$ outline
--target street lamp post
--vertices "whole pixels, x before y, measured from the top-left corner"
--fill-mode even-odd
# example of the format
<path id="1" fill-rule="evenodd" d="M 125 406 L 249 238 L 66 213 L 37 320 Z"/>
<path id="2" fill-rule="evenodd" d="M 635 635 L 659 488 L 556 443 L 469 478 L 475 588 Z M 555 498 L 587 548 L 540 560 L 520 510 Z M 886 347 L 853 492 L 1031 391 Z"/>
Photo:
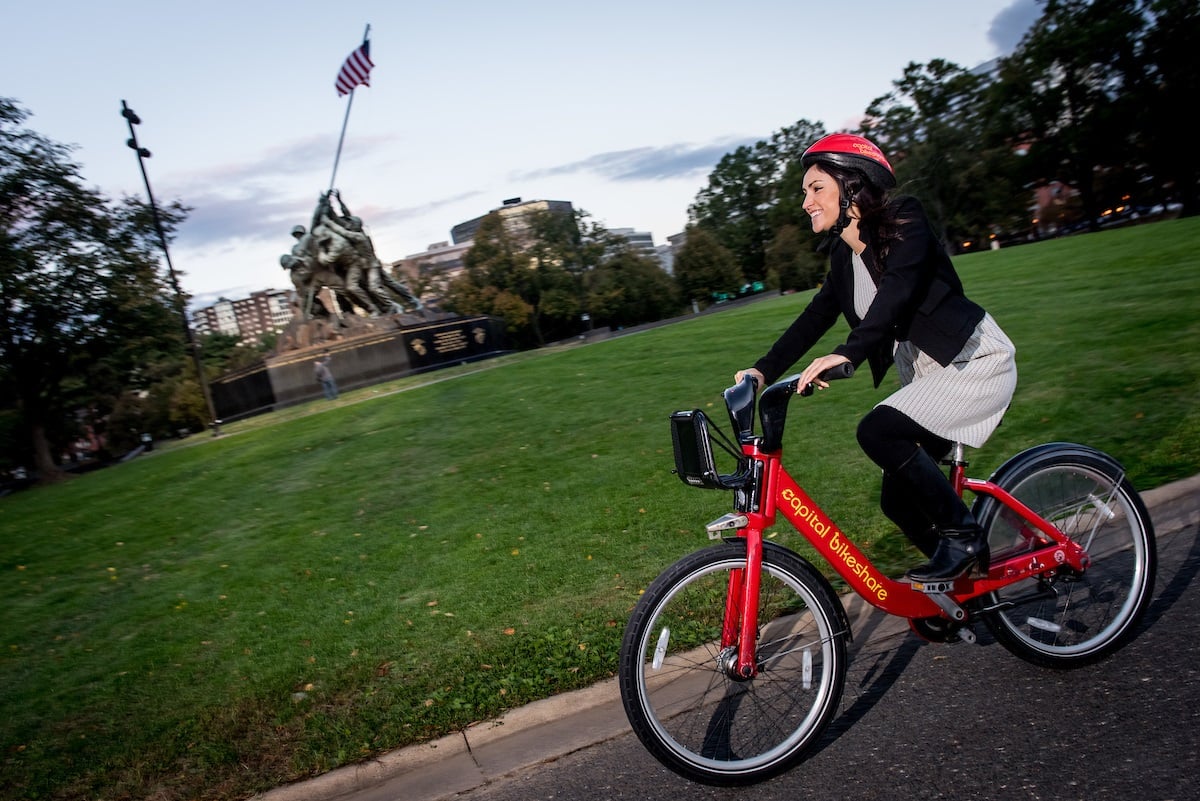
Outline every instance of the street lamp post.
<path id="1" fill-rule="evenodd" d="M 151 154 L 149 150 L 139 146 L 134 127 L 142 121 L 123 99 L 121 114 L 127 121 L 130 134 L 127 145 L 137 153 L 139 165 L 149 200 L 153 219 L 167 263 L 169 279 L 174 291 L 176 306 L 183 326 L 186 342 L 190 350 L 210 418 L 213 437 L 220 435 L 220 421 L 217 417 L 209 386 L 206 377 L 198 344 L 188 322 L 183 295 L 170 257 L 168 244 L 151 188 L 144 162 Z"/>

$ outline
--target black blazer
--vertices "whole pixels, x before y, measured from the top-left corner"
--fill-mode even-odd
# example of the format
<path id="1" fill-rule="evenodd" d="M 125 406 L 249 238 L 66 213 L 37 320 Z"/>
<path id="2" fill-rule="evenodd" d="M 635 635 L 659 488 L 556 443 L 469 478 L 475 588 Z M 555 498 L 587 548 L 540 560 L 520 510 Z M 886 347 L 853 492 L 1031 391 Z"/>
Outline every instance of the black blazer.
<path id="1" fill-rule="evenodd" d="M 881 265 L 869 241 L 864 256 L 878 292 L 865 317 L 860 319 L 854 310 L 852 250 L 840 237 L 835 240 L 830 255 L 830 269 L 821 287 L 801 314 L 755 365 L 769 383 L 775 382 L 835 324 L 840 313 L 852 329 L 846 341 L 831 352 L 847 357 L 856 368 L 864 361 L 869 361 L 876 388 L 880 385 L 893 359 L 895 342 L 908 340 L 941 364 L 948 365 L 961 350 L 986 312 L 965 296 L 961 282 L 917 198 L 905 196 L 897 201 L 901 231 Z"/>

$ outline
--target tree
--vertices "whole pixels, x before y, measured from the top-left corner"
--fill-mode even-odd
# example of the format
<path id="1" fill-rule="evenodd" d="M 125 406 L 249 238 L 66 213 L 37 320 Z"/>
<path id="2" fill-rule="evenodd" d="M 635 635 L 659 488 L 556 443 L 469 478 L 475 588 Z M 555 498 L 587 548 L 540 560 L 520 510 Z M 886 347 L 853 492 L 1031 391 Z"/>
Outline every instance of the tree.
<path id="1" fill-rule="evenodd" d="M 817 286 L 827 268 L 825 257 L 815 252 L 812 246 L 812 237 L 803 233 L 796 225 L 786 224 L 777 231 L 767 251 L 768 283 L 782 292 L 810 289 Z"/>
<path id="2" fill-rule="evenodd" d="M 1013 167 L 1015 145 L 1010 132 L 989 136 L 989 120 L 997 118 L 985 101 L 991 83 L 984 74 L 968 71 L 952 63 L 936 59 L 926 64 L 909 63 L 902 79 L 894 82 L 894 91 L 873 101 L 867 111 L 863 133 L 882 147 L 896 170 L 901 190 L 920 196 L 946 244 L 954 249 L 970 249 L 986 246 L 991 233 L 1025 226 L 1029 197 Z"/>
<path id="3" fill-rule="evenodd" d="M 556 340 L 576 334 L 584 325 L 583 315 L 593 315 L 587 290 L 589 277 L 603 261 L 611 241 L 611 235 L 601 226 L 591 221 L 589 212 L 578 208 L 571 215 L 546 211 L 537 211 L 528 215 L 528 252 L 536 274 L 541 294 L 538 308 L 542 330 L 548 340 Z"/>
<path id="4" fill-rule="evenodd" d="M 735 295 L 745 283 L 745 278 L 732 253 L 720 243 L 714 235 L 705 229 L 697 226 L 689 226 L 686 231 L 686 240 L 676 256 L 674 264 L 674 273 L 682 298 L 707 305 L 720 295 Z"/>
<path id="5" fill-rule="evenodd" d="M 63 475 L 57 459 L 83 424 L 99 434 L 124 390 L 146 384 L 145 364 L 167 359 L 183 364 L 182 330 L 168 288 L 159 271 L 159 243 L 149 207 L 130 198 L 112 205 L 96 191 L 84 187 L 76 164 L 69 161 L 70 148 L 22 127 L 29 114 L 10 99 L 0 97 L 0 407 L 15 411 L 29 446 L 22 456 L 30 459 L 43 482 L 55 480 Z M 165 227 L 171 231 L 187 212 L 177 203 L 160 212 Z"/>
<path id="6" fill-rule="evenodd" d="M 491 314 L 504 318 L 510 338 L 520 347 L 539 347 L 547 342 L 574 336 L 598 323 L 621 326 L 657 320 L 679 310 L 674 284 L 656 263 L 632 251 L 625 240 L 590 220 L 588 212 L 577 209 L 572 215 L 539 210 L 525 214 L 514 224 L 507 224 L 498 213 L 485 217 L 465 258 L 466 271 L 452 282 L 446 293 L 446 308 L 459 313 Z"/>
<path id="7" fill-rule="evenodd" d="M 747 280 L 765 280 L 767 275 L 766 253 L 775 228 L 782 224 L 773 210 L 783 200 L 779 193 L 780 184 L 790 164 L 797 163 L 805 148 L 825 132 L 821 125 L 802 120 L 772 134 L 768 140 L 761 140 L 752 147 L 742 146 L 723 157 L 709 176 L 708 185 L 702 189 L 689 209 L 689 218 L 694 226 L 709 231 L 734 256 Z"/>
<path id="8" fill-rule="evenodd" d="M 1077 190 L 1085 223 L 1095 230 L 1105 205 L 1118 203 L 1136 181 L 1126 170 L 1135 160 L 1135 143 L 1146 99 L 1136 91 L 1144 65 L 1137 52 L 1148 19 L 1140 0 L 1047 0 L 1043 14 L 1014 54 L 1002 62 L 1000 78 L 1011 131 L 1029 141 L 1027 160 L 1037 186 L 1060 182 Z M 1157 145 L 1170 148 L 1168 140 Z"/>
<path id="9" fill-rule="evenodd" d="M 538 238 L 539 224 L 546 225 L 539 214 L 530 214 L 511 227 L 500 214 L 493 212 L 482 220 L 472 246 L 464 258 L 466 272 L 452 283 L 447 292 L 447 307 L 454 312 L 497 315 L 505 319 L 507 333 L 519 344 L 537 347 L 546 344 L 542 324 L 547 307 L 553 315 L 573 314 L 571 282 L 555 247 L 544 244 Z"/>
<path id="10" fill-rule="evenodd" d="M 753 279 L 763 279 L 766 273 L 765 250 L 770 234 L 767 218 L 771 190 L 770 182 L 774 167 L 765 157 L 764 149 L 743 146 L 723 157 L 710 175 L 708 186 L 702 189 L 688 213 L 696 227 L 710 231 L 721 244 L 738 259 L 742 272 Z"/>
<path id="11" fill-rule="evenodd" d="M 1175 145 L 1180 135 L 1181 109 L 1189 108 L 1200 95 L 1200 60 L 1193 49 L 1200 40 L 1200 4 L 1175 0 L 1156 0 L 1148 5 L 1153 21 L 1146 34 L 1142 52 L 1143 68 L 1139 96 L 1144 103 L 1144 112 L 1139 118 L 1137 146 L 1140 159 L 1148 165 L 1151 175 L 1150 190 L 1156 194 L 1168 191 L 1182 204 L 1181 216 L 1200 214 L 1200 155 L 1195 147 L 1179 147 Z M 1158 202 L 1159 198 L 1151 197 L 1150 202 Z"/>
<path id="12" fill-rule="evenodd" d="M 680 309 L 677 285 L 657 263 L 622 243 L 588 278 L 588 298 L 587 307 L 595 323 L 620 328 L 659 320 L 677 314 Z"/>
<path id="13" fill-rule="evenodd" d="M 523 298 L 531 291 L 528 261 L 498 213 L 491 213 L 482 220 L 471 248 L 464 256 L 465 272 L 453 280 L 447 289 L 445 306 L 449 310 L 463 315 L 480 314 L 499 316 L 505 320 L 507 334 L 519 345 L 541 344 L 532 322 L 534 318 L 533 306 Z"/>
<path id="14" fill-rule="evenodd" d="M 206 370 L 206 375 L 218 376 L 226 372 L 252 366 L 260 362 L 265 354 L 271 352 L 274 341 L 274 334 L 262 336 L 257 344 L 243 343 L 241 336 L 219 332 L 214 332 L 201 337 L 198 345 Z"/>

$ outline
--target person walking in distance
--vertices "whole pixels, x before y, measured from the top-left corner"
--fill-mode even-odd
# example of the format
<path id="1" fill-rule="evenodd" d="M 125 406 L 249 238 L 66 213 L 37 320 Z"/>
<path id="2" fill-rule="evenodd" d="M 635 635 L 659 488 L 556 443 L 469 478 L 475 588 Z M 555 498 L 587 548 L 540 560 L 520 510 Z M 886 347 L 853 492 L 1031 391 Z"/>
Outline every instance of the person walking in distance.
<path id="1" fill-rule="evenodd" d="M 338 397 L 338 391 L 336 383 L 330 368 L 330 355 L 327 353 L 314 362 L 314 374 L 317 381 L 322 387 L 326 399 L 333 400 Z"/>
<path id="2" fill-rule="evenodd" d="M 1016 387 L 1015 347 L 988 312 L 966 297 L 963 286 L 919 201 L 911 196 L 891 196 L 897 182 L 892 166 L 878 146 L 861 136 L 839 133 L 820 138 L 802 154 L 804 207 L 814 232 L 827 234 L 821 247 L 829 253 L 830 271 L 809 304 L 755 366 L 736 372 L 736 380 L 753 375 L 761 388 L 773 382 L 805 355 L 842 315 L 852 329 L 845 342 L 811 361 L 801 372 L 798 386 L 830 387 L 818 375 L 843 363 L 869 363 L 876 388 L 894 363 L 902 386 L 862 417 L 856 435 L 861 448 L 883 471 L 880 508 L 929 559 L 906 574 L 915 582 L 949 581 L 974 568 L 986 572 L 990 555 L 986 536 L 938 464 L 957 442 L 977 448 L 989 438 L 1006 411 Z"/>

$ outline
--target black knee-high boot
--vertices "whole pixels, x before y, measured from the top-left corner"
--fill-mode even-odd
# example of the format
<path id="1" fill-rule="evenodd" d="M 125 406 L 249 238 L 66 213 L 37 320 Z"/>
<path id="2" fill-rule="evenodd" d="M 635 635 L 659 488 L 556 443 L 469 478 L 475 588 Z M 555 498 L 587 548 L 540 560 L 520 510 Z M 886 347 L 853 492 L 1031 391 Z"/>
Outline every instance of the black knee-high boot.
<path id="1" fill-rule="evenodd" d="M 975 565 L 986 572 L 990 554 L 986 537 L 961 498 L 954 491 L 942 469 L 924 449 L 919 448 L 895 473 L 912 486 L 914 503 L 934 522 L 939 534 L 936 549 L 928 562 L 907 572 L 909 579 L 925 582 L 953 580 Z"/>
<path id="2" fill-rule="evenodd" d="M 898 526 L 901 532 L 927 557 L 933 556 L 940 538 L 936 527 L 931 520 L 915 503 L 913 499 L 914 491 L 907 481 L 895 475 L 884 472 L 880 492 L 880 508 L 887 517 Z"/>

